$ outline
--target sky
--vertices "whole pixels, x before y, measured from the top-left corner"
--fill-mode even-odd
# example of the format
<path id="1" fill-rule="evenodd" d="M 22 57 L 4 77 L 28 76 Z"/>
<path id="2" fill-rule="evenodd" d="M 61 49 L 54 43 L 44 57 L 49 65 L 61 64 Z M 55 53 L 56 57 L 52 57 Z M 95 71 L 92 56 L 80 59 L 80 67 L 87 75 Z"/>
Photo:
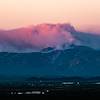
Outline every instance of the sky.
<path id="1" fill-rule="evenodd" d="M 81 29 L 82 28 L 86 28 L 89 26 L 93 27 L 96 26 L 100 27 L 100 0 L 0 0 L 0 29 L 10 29 L 25 26 L 36 24 L 47 23 L 70 23 L 76 27 Z"/>

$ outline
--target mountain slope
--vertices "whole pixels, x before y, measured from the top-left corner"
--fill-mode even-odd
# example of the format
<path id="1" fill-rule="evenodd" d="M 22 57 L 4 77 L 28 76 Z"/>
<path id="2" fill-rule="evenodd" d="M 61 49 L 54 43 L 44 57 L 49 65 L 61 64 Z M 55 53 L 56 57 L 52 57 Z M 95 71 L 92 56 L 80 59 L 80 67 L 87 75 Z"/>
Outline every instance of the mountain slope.
<path id="1" fill-rule="evenodd" d="M 86 77 L 91 76 L 100 76 L 100 51 L 95 50 L 84 46 L 74 46 L 70 49 L 60 50 L 55 50 L 51 52 L 47 53 L 40 52 L 26 53 L 5 53 L 7 52 L 0 53 L 0 75 L 14 75 L 18 76 L 22 75 L 37 76 L 82 76 Z"/>

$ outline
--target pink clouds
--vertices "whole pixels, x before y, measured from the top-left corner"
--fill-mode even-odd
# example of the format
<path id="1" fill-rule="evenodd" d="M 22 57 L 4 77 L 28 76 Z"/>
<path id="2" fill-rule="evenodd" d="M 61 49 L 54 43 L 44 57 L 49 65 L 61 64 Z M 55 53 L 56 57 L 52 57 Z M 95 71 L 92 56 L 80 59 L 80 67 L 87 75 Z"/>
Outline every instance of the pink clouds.
<path id="1" fill-rule="evenodd" d="M 100 37 L 81 33 L 76 31 L 73 26 L 72 26 L 69 24 L 42 24 L 38 25 L 30 27 L 16 29 L 12 30 L 4 31 L 0 31 L 0 51 L 7 52 L 30 52 L 39 51 L 44 48 L 50 47 L 54 47 L 56 49 L 62 49 L 64 44 L 66 48 L 70 48 L 68 47 L 72 44 L 79 45 L 83 45 L 92 47 L 93 45 L 93 48 L 100 48 L 100 46 L 98 47 L 99 40 L 100 42 Z"/>

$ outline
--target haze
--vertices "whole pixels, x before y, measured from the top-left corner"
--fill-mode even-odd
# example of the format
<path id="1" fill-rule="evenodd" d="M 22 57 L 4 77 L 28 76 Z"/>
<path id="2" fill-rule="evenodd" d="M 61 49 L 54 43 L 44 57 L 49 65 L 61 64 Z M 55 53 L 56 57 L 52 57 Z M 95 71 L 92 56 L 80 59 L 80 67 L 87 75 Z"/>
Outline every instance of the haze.
<path id="1" fill-rule="evenodd" d="M 100 0 L 0 0 L 0 28 L 3 29 L 8 29 L 20 27 L 34 24 L 47 23 L 64 23 L 68 22 L 75 26 L 75 27 L 80 28 L 80 29 L 84 27 L 85 28 L 88 26 L 100 26 Z"/>

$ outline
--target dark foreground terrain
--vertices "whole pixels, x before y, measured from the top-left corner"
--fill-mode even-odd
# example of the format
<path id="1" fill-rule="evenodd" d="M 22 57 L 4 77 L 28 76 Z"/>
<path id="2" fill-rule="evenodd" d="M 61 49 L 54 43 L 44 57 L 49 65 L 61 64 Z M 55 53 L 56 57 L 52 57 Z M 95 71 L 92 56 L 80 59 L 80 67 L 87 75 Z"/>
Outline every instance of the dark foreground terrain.
<path id="1" fill-rule="evenodd" d="M 10 82 L 6 81 L 5 83 L 0 82 L 0 96 L 66 96 L 70 97 L 74 96 L 78 97 L 76 96 L 89 96 L 91 97 L 96 96 L 100 96 L 100 82 L 98 80 L 92 81 L 91 80 L 87 81 L 80 81 L 76 80 L 72 81 L 72 80 L 67 81 L 62 79 L 58 80 L 49 80 L 45 79 L 39 80 L 36 79 L 36 80 L 27 81 L 23 82 L 16 82 L 18 81 Z"/>

